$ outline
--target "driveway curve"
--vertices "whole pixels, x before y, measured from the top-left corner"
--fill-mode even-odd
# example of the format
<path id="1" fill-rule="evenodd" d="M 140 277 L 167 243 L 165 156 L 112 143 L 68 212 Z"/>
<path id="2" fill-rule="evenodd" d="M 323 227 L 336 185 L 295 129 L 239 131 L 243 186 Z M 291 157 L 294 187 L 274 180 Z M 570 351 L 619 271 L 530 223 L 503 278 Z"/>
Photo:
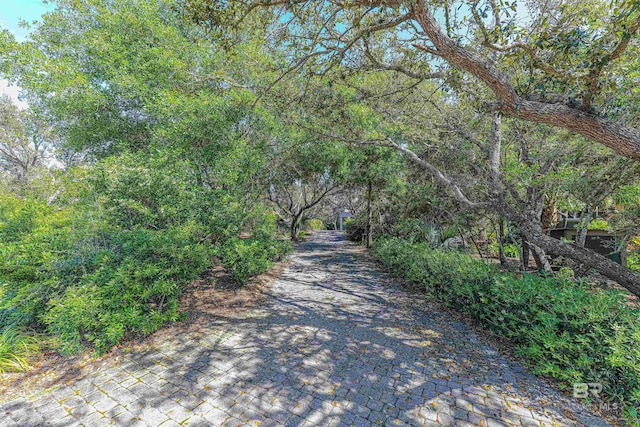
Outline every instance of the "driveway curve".
<path id="1" fill-rule="evenodd" d="M 105 368 L 56 389 L 0 404 L 0 425 L 102 426 L 107 425 L 140 426 L 319 426 L 589 426 L 609 426 L 607 422 L 588 413 L 587 409 L 526 372 L 522 366 L 504 359 L 469 328 L 415 295 L 408 293 L 359 255 L 359 250 L 335 232 L 319 232 L 312 241 L 300 244 L 287 269 L 274 283 L 265 302 L 237 319 L 212 319 L 195 334 L 180 334 L 153 348 L 127 355 L 119 365 Z"/>

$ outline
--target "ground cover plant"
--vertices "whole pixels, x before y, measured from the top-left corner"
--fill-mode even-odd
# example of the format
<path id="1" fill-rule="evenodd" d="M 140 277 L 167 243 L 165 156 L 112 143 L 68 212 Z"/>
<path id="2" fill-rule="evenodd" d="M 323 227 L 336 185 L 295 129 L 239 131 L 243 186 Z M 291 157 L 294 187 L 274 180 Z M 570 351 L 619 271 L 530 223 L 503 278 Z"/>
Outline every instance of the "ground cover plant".
<path id="1" fill-rule="evenodd" d="M 29 364 L 29 356 L 38 351 L 38 340 L 31 334 L 27 333 L 19 328 L 12 325 L 8 325 L 0 330 L 0 373 L 23 370 L 28 368 Z"/>

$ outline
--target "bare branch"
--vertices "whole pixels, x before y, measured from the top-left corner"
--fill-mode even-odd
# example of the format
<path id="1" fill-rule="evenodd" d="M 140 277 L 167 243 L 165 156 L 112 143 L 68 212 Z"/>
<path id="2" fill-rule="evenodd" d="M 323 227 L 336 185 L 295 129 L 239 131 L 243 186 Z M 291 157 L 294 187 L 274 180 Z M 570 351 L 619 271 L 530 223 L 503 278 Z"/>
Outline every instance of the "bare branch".
<path id="1" fill-rule="evenodd" d="M 444 124 L 437 127 L 444 129 L 459 135 L 460 136 L 473 144 L 479 148 L 483 153 L 488 154 L 489 150 L 487 148 L 486 144 L 482 142 L 472 135 L 463 129 L 459 127 L 455 127 L 450 125 Z"/>
<path id="2" fill-rule="evenodd" d="M 441 57 L 442 56 L 439 52 L 438 50 L 434 49 L 423 44 L 415 43 L 411 44 L 416 48 L 423 51 L 433 55 Z"/>
<path id="3" fill-rule="evenodd" d="M 365 40 L 365 47 L 364 51 L 365 55 L 374 66 L 378 69 L 383 70 L 394 71 L 399 72 L 415 79 L 423 80 L 443 78 L 445 77 L 444 73 L 438 72 L 427 73 L 425 74 L 412 71 L 398 65 L 385 64 L 375 58 L 371 52 L 368 45 Z"/>

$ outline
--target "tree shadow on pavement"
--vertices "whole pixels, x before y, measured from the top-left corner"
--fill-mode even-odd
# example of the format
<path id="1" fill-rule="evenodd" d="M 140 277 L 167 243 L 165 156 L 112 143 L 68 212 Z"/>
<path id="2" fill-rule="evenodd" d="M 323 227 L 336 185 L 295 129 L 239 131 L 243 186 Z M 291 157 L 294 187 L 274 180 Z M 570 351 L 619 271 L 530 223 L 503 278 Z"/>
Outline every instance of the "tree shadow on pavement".
<path id="1" fill-rule="evenodd" d="M 508 361 L 479 340 L 469 328 L 442 312 L 417 309 L 413 296 L 384 279 L 347 244 L 342 244 L 339 233 L 320 233 L 313 241 L 302 243 L 289 268 L 274 284 L 267 304 L 241 319 L 217 317 L 199 330 L 173 337 L 156 349 L 130 355 L 124 363 L 61 388 L 35 401 L 20 400 L 1 407 L 18 424 L 31 414 L 33 425 L 46 421 L 54 425 L 100 425 L 106 422 L 130 425 L 250 425 L 255 426 L 342 425 L 473 426 L 608 425 L 515 364 Z"/>

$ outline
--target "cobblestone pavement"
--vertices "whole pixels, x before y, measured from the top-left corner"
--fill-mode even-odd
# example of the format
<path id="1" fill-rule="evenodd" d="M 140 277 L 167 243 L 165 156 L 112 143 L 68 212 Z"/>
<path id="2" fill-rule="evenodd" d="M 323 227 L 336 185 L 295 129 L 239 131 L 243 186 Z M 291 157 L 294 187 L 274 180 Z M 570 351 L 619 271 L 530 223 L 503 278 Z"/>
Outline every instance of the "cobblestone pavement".
<path id="1" fill-rule="evenodd" d="M 359 255 L 353 245 L 343 242 L 338 233 L 322 232 L 292 255 L 292 264 L 274 284 L 267 302 L 240 319 L 213 319 L 199 335 L 178 335 L 157 347 L 128 355 L 120 365 L 100 370 L 69 385 L 30 398 L 11 401 L 0 406 L 0 426 L 58 425 L 189 426 L 311 426 L 316 425 L 339 426 L 397 425 L 422 426 L 605 426 L 609 424 L 588 414 L 587 410 L 525 372 L 522 367 L 506 360 L 481 341 L 467 327 L 393 284 Z"/>

